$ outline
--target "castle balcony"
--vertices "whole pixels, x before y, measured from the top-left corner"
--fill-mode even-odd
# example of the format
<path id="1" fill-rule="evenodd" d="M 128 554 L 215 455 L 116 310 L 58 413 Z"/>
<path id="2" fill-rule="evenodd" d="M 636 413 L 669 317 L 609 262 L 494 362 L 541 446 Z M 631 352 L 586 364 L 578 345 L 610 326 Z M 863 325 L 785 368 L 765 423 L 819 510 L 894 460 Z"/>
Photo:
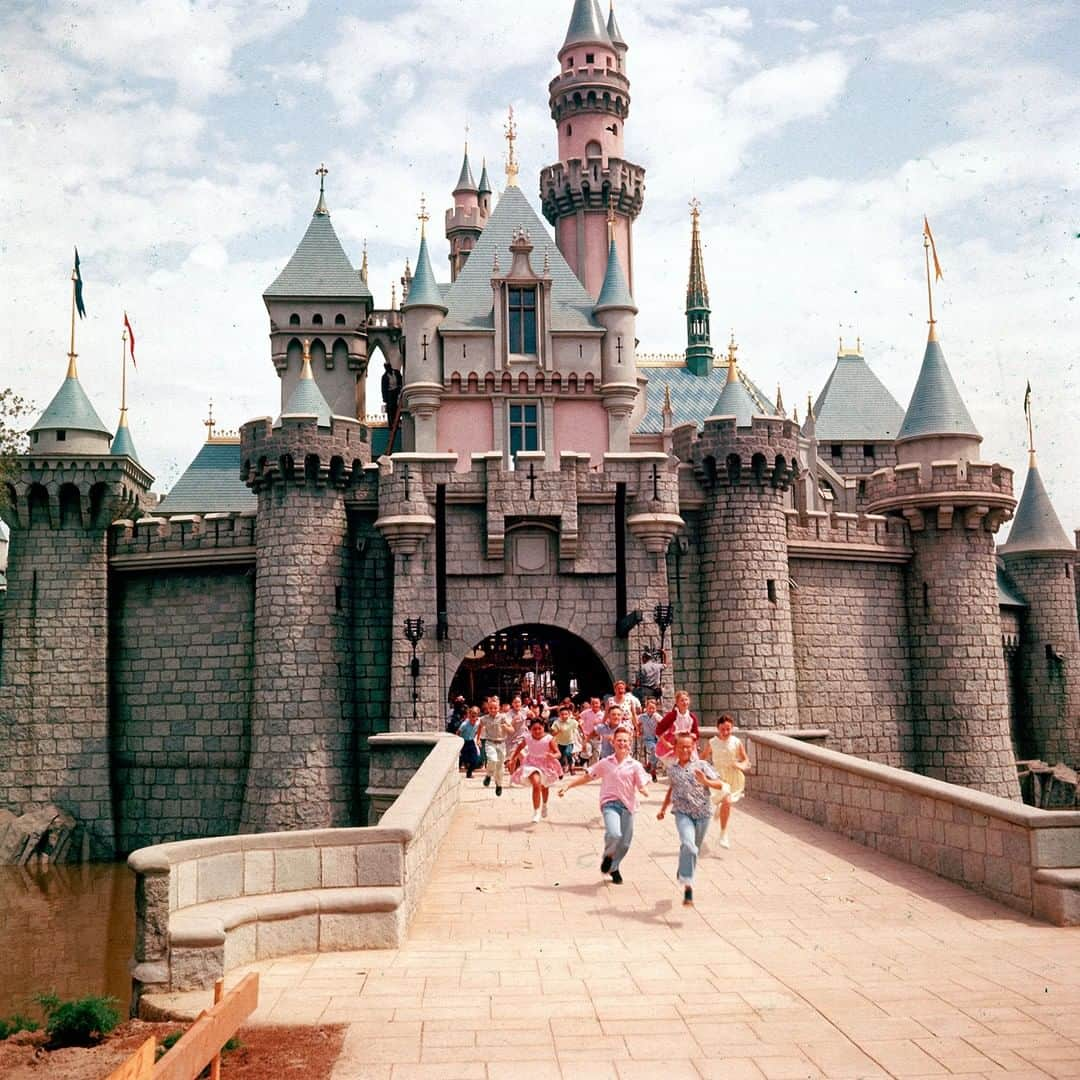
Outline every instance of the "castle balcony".
<path id="1" fill-rule="evenodd" d="M 394 309 L 376 309 L 370 313 L 366 325 L 370 329 L 381 329 L 400 330 L 402 324 L 400 310 Z"/>
<path id="2" fill-rule="evenodd" d="M 547 166 L 541 171 L 540 184 L 543 214 L 553 226 L 559 219 L 582 209 L 606 211 L 609 205 L 616 212 L 636 219 L 644 203 L 645 171 L 644 167 L 610 156 L 605 167 L 599 158 L 587 161 L 577 158 Z"/>
<path id="3" fill-rule="evenodd" d="M 938 529 L 950 528 L 957 511 L 965 527 L 971 529 L 984 527 L 993 533 L 1012 516 L 1016 503 L 1013 493 L 1013 470 L 998 464 L 979 462 L 936 461 L 931 463 L 928 477 L 921 463 L 915 462 L 877 470 L 867 480 L 866 494 L 868 511 L 873 514 L 898 514 L 904 517 L 913 531 L 924 529 L 926 513 L 936 512 Z"/>
<path id="4" fill-rule="evenodd" d="M 560 72 L 549 84 L 549 99 L 552 118 L 557 122 L 583 112 L 603 111 L 621 119 L 628 117 L 630 105 L 630 82 L 625 75 L 613 69 L 595 66 L 585 66 Z"/>

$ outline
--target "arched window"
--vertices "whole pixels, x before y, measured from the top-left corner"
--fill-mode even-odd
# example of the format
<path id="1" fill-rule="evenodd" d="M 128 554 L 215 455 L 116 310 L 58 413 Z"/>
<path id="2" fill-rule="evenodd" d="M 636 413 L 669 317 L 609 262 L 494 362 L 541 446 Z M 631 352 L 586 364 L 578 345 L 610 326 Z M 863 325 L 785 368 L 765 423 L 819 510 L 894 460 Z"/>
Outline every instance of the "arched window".
<path id="1" fill-rule="evenodd" d="M 317 339 L 312 342 L 310 349 L 311 362 L 313 367 L 325 366 L 327 358 L 327 352 L 324 344 L 321 339 Z"/>
<path id="2" fill-rule="evenodd" d="M 346 319 L 344 314 L 338 313 L 335 317 L 335 326 L 346 326 Z"/>
<path id="3" fill-rule="evenodd" d="M 288 368 L 292 370 L 298 370 L 302 364 L 303 358 L 303 349 L 300 340 L 295 338 L 289 342 L 286 355 Z"/>
<path id="4" fill-rule="evenodd" d="M 332 361 L 334 366 L 347 364 L 348 359 L 348 349 L 346 343 L 343 339 L 339 338 L 333 343 L 332 352 Z"/>
<path id="5" fill-rule="evenodd" d="M 586 146 L 586 157 L 591 158 L 598 158 L 602 156 L 602 151 L 600 143 L 595 140 L 590 140 Z"/>
<path id="6" fill-rule="evenodd" d="M 571 137 L 572 133 L 572 125 L 568 124 L 566 130 L 566 135 Z"/>
<path id="7" fill-rule="evenodd" d="M 315 325 L 323 325 L 323 315 L 317 313 L 312 316 L 312 323 Z"/>
<path id="8" fill-rule="evenodd" d="M 301 322 L 300 315 L 297 313 L 292 313 L 289 318 L 289 326 L 299 326 Z"/>

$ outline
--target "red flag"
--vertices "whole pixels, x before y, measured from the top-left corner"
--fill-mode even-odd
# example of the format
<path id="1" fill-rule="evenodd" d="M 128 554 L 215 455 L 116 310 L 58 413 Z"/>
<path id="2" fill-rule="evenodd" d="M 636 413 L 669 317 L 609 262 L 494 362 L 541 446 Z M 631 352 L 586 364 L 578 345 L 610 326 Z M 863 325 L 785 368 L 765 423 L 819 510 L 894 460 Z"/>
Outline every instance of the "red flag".
<path id="1" fill-rule="evenodd" d="M 135 361 L 135 336 L 126 311 L 124 312 L 124 325 L 128 335 L 129 347 L 133 366 L 137 371 L 137 365 Z"/>

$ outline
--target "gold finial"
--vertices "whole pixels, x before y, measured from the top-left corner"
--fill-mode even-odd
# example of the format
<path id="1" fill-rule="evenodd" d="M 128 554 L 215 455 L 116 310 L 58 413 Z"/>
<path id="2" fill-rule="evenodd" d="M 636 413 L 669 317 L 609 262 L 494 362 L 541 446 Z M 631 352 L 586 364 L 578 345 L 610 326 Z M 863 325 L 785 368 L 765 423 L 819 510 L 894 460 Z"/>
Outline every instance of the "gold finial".
<path id="1" fill-rule="evenodd" d="M 513 108 L 511 104 L 508 108 L 508 120 L 504 130 L 508 146 L 506 165 L 507 187 L 517 187 L 519 168 L 515 153 L 515 144 L 517 137 L 517 128 L 515 123 Z"/>
<path id="2" fill-rule="evenodd" d="M 319 167 L 315 172 L 320 179 L 320 186 L 319 199 L 315 213 L 322 215 L 328 215 L 328 211 L 325 200 L 325 176 L 329 173 L 324 163 L 321 163 Z"/>
<path id="3" fill-rule="evenodd" d="M 203 425 L 207 428 L 207 442 L 210 442 L 214 436 L 215 422 L 213 412 L 214 407 L 212 397 L 209 401 L 208 415 L 207 419 L 203 421 Z"/>
<path id="4" fill-rule="evenodd" d="M 310 340 L 305 338 L 303 341 L 303 352 L 302 369 L 300 375 L 300 379 L 313 379 L 311 364 Z"/>
<path id="5" fill-rule="evenodd" d="M 609 201 L 608 205 L 606 218 L 609 244 L 614 240 L 615 228 L 615 213 L 613 207 Z"/>
<path id="6" fill-rule="evenodd" d="M 362 281 L 367 285 L 368 279 L 368 252 L 367 241 L 365 237 L 363 244 L 362 264 L 360 271 L 360 276 Z"/>
<path id="7" fill-rule="evenodd" d="M 862 356 L 861 343 L 861 336 L 857 336 L 856 347 L 856 353 L 860 356 Z"/>
<path id="8" fill-rule="evenodd" d="M 810 392 L 807 393 L 807 417 L 808 421 L 815 419 L 814 414 L 812 396 Z"/>
<path id="9" fill-rule="evenodd" d="M 732 328 L 730 335 L 727 358 L 728 366 L 728 370 L 727 383 L 735 382 L 738 378 L 736 354 L 739 347 L 736 343 L 734 332 Z"/>
<path id="10" fill-rule="evenodd" d="M 670 413 L 672 413 L 673 409 L 670 394 L 670 385 L 665 384 L 664 400 L 663 411 Z"/>
<path id="11" fill-rule="evenodd" d="M 701 204 L 695 195 L 690 201 L 689 204 L 691 211 L 691 216 L 696 227 L 699 219 Z"/>
<path id="12" fill-rule="evenodd" d="M 1033 426 L 1031 404 L 1031 400 L 1032 394 L 1030 381 L 1028 381 L 1026 388 L 1024 400 L 1024 410 L 1027 423 L 1029 439 L 1029 468 L 1034 468 L 1036 464 L 1035 451 L 1033 437 Z"/>
<path id="13" fill-rule="evenodd" d="M 417 217 L 421 224 L 421 239 L 424 239 L 426 232 L 426 223 L 431 219 L 426 207 L 426 195 L 422 193 L 420 203 L 420 211 Z"/>
<path id="14" fill-rule="evenodd" d="M 392 282 L 391 311 L 397 311 L 397 305 L 396 282 Z"/>
<path id="15" fill-rule="evenodd" d="M 936 251 L 936 247 L 927 218 L 924 214 L 924 227 L 923 234 L 928 296 L 929 320 L 929 341 L 937 341 L 936 326 L 933 309 L 933 299 L 930 266 L 932 256 L 934 269 L 934 281 L 942 280 L 943 274 Z"/>

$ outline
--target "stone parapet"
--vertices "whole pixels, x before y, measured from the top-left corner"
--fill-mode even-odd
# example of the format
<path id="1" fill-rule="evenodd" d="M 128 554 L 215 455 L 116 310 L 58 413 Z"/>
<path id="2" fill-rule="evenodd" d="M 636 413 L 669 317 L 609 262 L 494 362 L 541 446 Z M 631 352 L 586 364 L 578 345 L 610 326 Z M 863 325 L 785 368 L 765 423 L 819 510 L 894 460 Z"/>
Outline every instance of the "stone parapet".
<path id="1" fill-rule="evenodd" d="M 711 417 L 706 420 L 702 431 L 697 437 L 686 440 L 682 429 L 678 429 L 679 443 L 683 444 L 696 476 L 705 488 L 711 489 L 719 485 L 769 487 L 785 491 L 795 477 L 798 427 L 793 421 L 776 417 L 754 416 L 749 427 L 739 427 L 735 417 Z"/>
<path id="2" fill-rule="evenodd" d="M 616 213 L 636 218 L 644 203 L 645 169 L 641 166 L 610 156 L 602 168 L 576 158 L 544 167 L 541 171 L 540 186 L 543 214 L 553 226 L 561 218 L 580 210 L 606 210 L 609 206 Z"/>
<path id="3" fill-rule="evenodd" d="M 1080 925 L 1080 812 L 1056 812 L 1027 807 L 1013 801 L 808 744 L 781 732 L 749 732 L 754 771 L 750 782 L 754 797 L 817 823 L 891 857 L 929 871 L 1040 920 L 1061 925 Z"/>
<path id="4" fill-rule="evenodd" d="M 869 513 L 901 513 L 913 531 L 923 530 L 926 511 L 936 510 L 939 528 L 950 527 L 955 511 L 962 511 L 958 519 L 968 529 L 983 528 L 994 533 L 1011 516 L 1016 503 L 1013 493 L 1013 474 L 1011 469 L 997 464 L 978 462 L 936 461 L 931 464 L 928 476 L 922 464 L 917 462 L 876 470 L 866 481 L 866 499 Z"/>
<path id="5" fill-rule="evenodd" d="M 236 561 L 228 556 L 240 556 L 254 562 L 254 547 L 256 540 L 256 513 L 250 512 L 222 512 L 199 515 L 175 515 L 169 518 L 145 517 L 135 521 L 123 519 L 113 522 L 109 530 L 108 551 L 111 566 L 116 569 L 146 567 L 149 559 L 154 559 L 155 566 L 160 564 L 158 559 L 170 556 L 193 556 L 187 562 L 206 561 L 207 556 L 221 556 L 222 561 Z"/>
<path id="6" fill-rule="evenodd" d="M 828 559 L 847 558 L 903 562 L 909 561 L 912 553 L 909 530 L 904 519 L 882 515 L 812 511 L 806 512 L 791 509 L 784 511 L 790 555 Z"/>
<path id="7" fill-rule="evenodd" d="M 333 416 L 329 428 L 319 426 L 315 417 L 299 416 L 283 416 L 276 424 L 267 417 L 249 422 L 241 427 L 241 479 L 256 492 L 270 485 L 288 483 L 345 489 L 364 482 L 364 468 L 371 460 L 367 427 L 355 419 Z"/>

